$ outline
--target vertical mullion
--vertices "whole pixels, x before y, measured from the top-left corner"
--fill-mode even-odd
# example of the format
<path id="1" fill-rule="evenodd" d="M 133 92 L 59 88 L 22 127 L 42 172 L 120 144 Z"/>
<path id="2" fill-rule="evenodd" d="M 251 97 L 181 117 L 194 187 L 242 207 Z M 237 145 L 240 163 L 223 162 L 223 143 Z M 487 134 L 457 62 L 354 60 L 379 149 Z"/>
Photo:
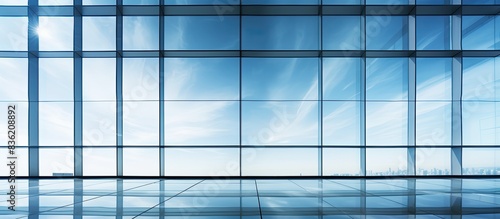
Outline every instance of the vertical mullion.
<path id="1" fill-rule="evenodd" d="M 29 144 L 28 153 L 28 165 L 29 177 L 39 177 L 39 135 L 38 126 L 39 128 L 38 120 L 39 114 L 38 82 L 39 72 L 38 68 L 39 64 L 38 55 L 39 41 L 36 31 L 39 24 L 38 9 L 38 0 L 29 0 L 28 15 L 28 101 L 28 146 Z M 39 205 L 39 195 L 29 195 L 29 219 L 38 219 Z M 29 180 L 29 194 L 39 194 L 39 184 L 38 180 Z"/>
<path id="2" fill-rule="evenodd" d="M 366 176 L 366 7 L 365 2 L 366 1 L 362 0 L 361 4 L 363 4 L 363 11 L 361 15 L 361 23 L 360 27 L 361 37 L 361 46 L 364 51 L 360 61 L 360 76 L 359 74 L 360 82 L 360 176 Z"/>
<path id="3" fill-rule="evenodd" d="M 122 88 L 123 74 L 123 61 L 122 52 L 123 30 L 123 17 L 121 12 L 122 8 L 122 0 L 117 0 L 116 13 L 116 76 L 116 113 L 117 111 L 116 120 L 116 140 L 117 150 L 116 154 L 117 168 L 117 176 L 123 176 L 123 92 Z"/>
<path id="4" fill-rule="evenodd" d="M 164 78 L 164 69 L 165 71 L 164 62 L 164 57 L 163 53 L 164 45 L 164 20 L 165 18 L 163 10 L 164 0 L 160 0 L 160 4 L 159 27 L 159 51 L 160 49 L 159 56 L 159 137 L 160 135 L 159 144 L 159 160 L 160 165 L 159 169 L 160 171 L 159 176 L 165 176 L 165 150 L 164 146 L 165 138 L 165 122 L 164 116 L 165 118 L 164 111 L 165 106 L 164 97 L 164 91 L 165 87 Z"/>
<path id="5" fill-rule="evenodd" d="M 82 115 L 83 111 L 82 94 L 82 58 L 80 54 L 82 47 L 82 16 L 79 10 L 80 10 L 82 4 L 82 0 L 74 0 L 74 29 L 73 62 L 74 76 L 73 80 L 74 86 L 74 140 L 74 176 L 83 176 L 83 159 L 82 155 L 83 133 Z"/>
<path id="6" fill-rule="evenodd" d="M 239 3 L 239 175 L 241 178 L 242 174 L 242 16 L 242 0 L 240 0 Z M 224 15 L 219 15 L 222 16 Z"/>
<path id="7" fill-rule="evenodd" d="M 323 27 L 323 18 L 322 7 L 323 5 L 322 0 L 320 2 L 318 17 L 319 15 L 319 48 L 320 50 L 318 64 L 319 64 L 318 81 L 318 94 L 319 102 L 318 106 L 319 114 L 319 120 L 318 124 L 319 124 L 318 134 L 319 140 L 318 163 L 318 176 L 324 176 L 323 167 Z"/>

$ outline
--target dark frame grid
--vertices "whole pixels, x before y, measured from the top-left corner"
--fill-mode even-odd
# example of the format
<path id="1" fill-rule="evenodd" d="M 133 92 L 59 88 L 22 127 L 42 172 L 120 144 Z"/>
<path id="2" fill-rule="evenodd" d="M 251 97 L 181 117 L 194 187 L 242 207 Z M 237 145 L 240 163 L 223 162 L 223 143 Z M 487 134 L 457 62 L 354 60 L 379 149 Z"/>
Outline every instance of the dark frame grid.
<path id="1" fill-rule="evenodd" d="M 242 105 L 241 89 L 242 79 L 242 59 L 248 57 L 291 57 L 296 58 L 311 57 L 318 58 L 319 74 L 318 99 L 319 109 L 319 142 L 317 146 L 286 145 L 290 148 L 318 148 L 318 176 L 324 176 L 323 168 L 323 148 L 360 148 L 360 176 L 366 176 L 366 148 L 407 148 L 407 175 L 414 176 L 416 172 L 416 148 L 424 148 L 415 144 L 416 102 L 416 58 L 425 57 L 445 57 L 452 58 L 452 145 L 434 147 L 451 148 L 451 176 L 462 175 L 462 149 L 475 147 L 462 144 L 462 57 L 500 57 L 500 50 L 462 50 L 461 43 L 462 15 L 500 15 L 500 5 L 463 5 L 454 0 L 458 4 L 433 6 L 425 5 L 400 5 L 396 6 L 368 5 L 324 5 L 320 3 L 316 5 L 244 5 L 240 3 L 236 5 L 175 5 L 163 6 L 164 0 L 159 1 L 161 5 L 137 6 L 123 5 L 121 0 L 117 0 L 117 5 L 109 6 L 90 6 L 82 5 L 82 0 L 74 0 L 74 6 L 39 6 L 37 0 L 29 0 L 29 6 L 0 6 L 0 16 L 28 17 L 29 28 L 28 33 L 28 51 L 0 51 L 0 58 L 28 58 L 29 122 L 28 130 L 29 140 L 29 177 L 39 177 L 39 131 L 38 66 L 39 58 L 73 58 L 74 82 L 74 146 L 74 177 L 83 177 L 83 149 L 95 146 L 83 146 L 82 113 L 82 58 L 116 58 L 116 146 L 99 146 L 99 148 L 116 148 L 117 176 L 123 177 L 123 102 L 123 58 L 153 57 L 159 59 L 159 146 L 141 146 L 141 148 L 158 148 L 160 165 L 158 176 L 165 177 L 165 148 L 209 148 L 217 146 L 165 146 L 165 122 L 164 71 L 166 67 L 164 58 L 173 57 L 179 58 L 198 57 L 239 57 L 239 127 L 239 145 L 222 147 L 227 148 L 239 148 L 239 177 L 243 176 L 241 170 L 242 148 L 287 148 L 282 146 L 243 146 L 241 129 Z M 406 146 L 366 146 L 366 102 L 366 58 L 382 58 L 384 57 L 403 57 L 409 59 L 408 80 L 408 120 L 408 141 Z M 361 81 L 360 132 L 361 146 L 356 147 L 346 146 L 323 146 L 323 96 L 322 92 L 323 66 L 323 57 L 354 57 L 361 58 Z M 242 16 L 264 16 L 266 15 L 283 15 L 287 16 L 302 15 L 317 16 L 319 20 L 319 50 L 242 50 Z M 239 50 L 198 51 L 194 50 L 162 50 L 164 42 L 164 17 L 179 15 L 239 16 Z M 408 50 L 367 50 L 366 39 L 366 17 L 375 15 L 396 15 L 408 17 Z M 353 15 L 361 17 L 361 50 L 323 50 L 323 37 L 322 30 L 323 16 L 331 15 Z M 74 18 L 74 40 L 73 51 L 39 51 L 36 29 L 39 22 L 39 16 L 61 16 Z M 452 41 L 450 50 L 416 50 L 416 15 L 448 15 L 452 17 Z M 159 50 L 135 51 L 123 50 L 123 16 L 159 16 Z M 82 20 L 83 16 L 110 16 L 116 18 L 116 50 L 111 52 L 107 51 L 82 51 Z M 229 7 L 234 10 L 228 10 L 221 14 L 216 7 Z M 483 147 L 499 148 L 497 144 Z"/>

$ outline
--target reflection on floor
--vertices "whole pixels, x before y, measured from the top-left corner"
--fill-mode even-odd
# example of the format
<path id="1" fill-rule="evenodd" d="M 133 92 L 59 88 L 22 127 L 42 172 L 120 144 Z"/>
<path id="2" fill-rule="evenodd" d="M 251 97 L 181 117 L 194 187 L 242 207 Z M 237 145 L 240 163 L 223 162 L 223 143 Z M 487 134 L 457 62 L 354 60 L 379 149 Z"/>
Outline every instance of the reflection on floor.
<path id="1" fill-rule="evenodd" d="M 48 179 L 44 180 L 17 180 L 16 212 L 7 209 L 6 194 L 9 188 L 7 180 L 0 181 L 1 202 L 0 213 L 2 219 L 15 218 L 32 218 L 49 219 L 72 218 L 94 219 L 101 218 L 201 218 L 223 219 L 236 218 L 255 219 L 288 218 L 292 219 L 305 218 L 435 218 L 500 218 L 500 179 L 366 179 L 332 180 L 328 179 L 318 180 L 233 180 L 221 179 L 199 180 L 155 180 L 101 179 L 97 180 L 65 179 Z"/>

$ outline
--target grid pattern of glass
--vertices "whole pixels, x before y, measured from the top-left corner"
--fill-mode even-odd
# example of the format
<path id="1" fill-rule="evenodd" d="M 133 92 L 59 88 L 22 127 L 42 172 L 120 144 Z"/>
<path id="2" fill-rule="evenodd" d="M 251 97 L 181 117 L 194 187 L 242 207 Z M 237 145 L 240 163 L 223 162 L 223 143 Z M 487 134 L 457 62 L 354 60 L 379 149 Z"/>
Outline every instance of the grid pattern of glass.
<path id="1" fill-rule="evenodd" d="M 15 104 L 17 108 L 18 176 L 337 176 L 418 175 L 500 175 L 500 0 L 180 0 L 0 0 L 0 108 L 0 133 L 7 133 L 7 105 Z M 7 135 L 0 136 L 0 163 L 7 163 Z M 8 173 L 7 166 L 0 165 L 0 176 Z"/>

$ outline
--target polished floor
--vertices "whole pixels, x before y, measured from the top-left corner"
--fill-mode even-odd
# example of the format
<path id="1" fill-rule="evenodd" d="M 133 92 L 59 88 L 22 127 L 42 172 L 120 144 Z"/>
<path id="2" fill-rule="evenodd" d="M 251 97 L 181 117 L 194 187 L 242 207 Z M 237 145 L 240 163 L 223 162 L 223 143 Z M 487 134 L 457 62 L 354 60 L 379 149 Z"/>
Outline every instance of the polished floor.
<path id="1" fill-rule="evenodd" d="M 16 212 L 8 210 L 7 195 L 9 185 L 6 179 L 0 181 L 1 202 L 0 211 L 0 219 L 17 218 L 31 218 L 50 219 L 73 218 L 95 219 L 100 218 L 200 218 L 221 219 L 237 218 L 254 219 L 261 218 L 265 219 L 284 218 L 296 219 L 366 218 L 500 218 L 500 179 L 391 179 L 327 179 L 317 180 L 305 179 L 275 180 L 238 180 L 232 179 L 174 180 L 86 179 L 67 179 L 17 180 L 16 202 Z"/>

